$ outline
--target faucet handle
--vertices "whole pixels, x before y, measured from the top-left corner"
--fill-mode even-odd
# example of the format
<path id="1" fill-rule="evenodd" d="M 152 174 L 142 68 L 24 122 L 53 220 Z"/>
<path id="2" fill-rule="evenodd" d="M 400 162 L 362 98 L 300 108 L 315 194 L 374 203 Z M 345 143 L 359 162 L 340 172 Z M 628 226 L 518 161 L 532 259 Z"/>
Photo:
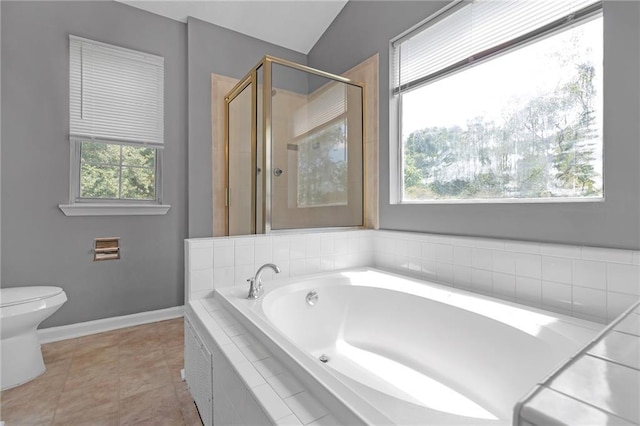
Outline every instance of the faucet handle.
<path id="1" fill-rule="evenodd" d="M 255 284 L 255 279 L 256 278 L 252 277 L 246 280 L 249 284 L 249 290 L 248 294 L 247 299 L 254 300 L 258 298 L 259 296 L 258 288 Z"/>

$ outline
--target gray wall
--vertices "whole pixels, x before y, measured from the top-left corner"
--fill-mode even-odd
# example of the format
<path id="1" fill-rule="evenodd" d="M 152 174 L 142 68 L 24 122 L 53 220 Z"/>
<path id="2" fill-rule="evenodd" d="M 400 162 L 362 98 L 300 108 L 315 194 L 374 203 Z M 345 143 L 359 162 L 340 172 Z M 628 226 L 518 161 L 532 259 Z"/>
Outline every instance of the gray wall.
<path id="1" fill-rule="evenodd" d="M 306 65 L 306 55 L 284 48 L 192 18 L 188 19 L 188 72 L 189 114 L 188 157 L 189 225 L 188 234 L 190 238 L 199 237 L 208 237 L 212 235 L 212 189 L 211 156 L 212 135 L 211 122 L 211 73 L 240 79 L 267 54 L 300 63 Z"/>
<path id="2" fill-rule="evenodd" d="M 175 306 L 183 304 L 183 238 L 211 236 L 211 172 L 210 73 L 241 78 L 265 53 L 306 64 L 305 55 L 193 19 L 186 25 L 115 2 L 0 2 L 0 20 L 2 109 L 0 182 L 1 186 L 1 281 L 3 286 L 58 285 L 66 290 L 70 300 L 43 325 L 54 326 Z M 599 205 L 474 206 L 402 206 L 389 204 L 388 151 L 388 40 L 438 9 L 444 2 L 353 2 L 349 2 L 308 56 L 309 65 L 340 74 L 378 51 L 380 55 L 381 224 L 384 228 L 589 244 L 604 246 L 638 248 L 640 178 L 638 73 L 640 4 L 606 2 L 605 68 L 606 202 Z M 92 217 L 66 217 L 57 206 L 68 201 L 69 167 L 68 111 L 68 33 L 163 56 L 165 60 L 165 150 L 163 176 L 165 202 L 173 206 L 166 216 Z M 91 262 L 93 237 L 121 236 L 123 258 L 117 261 Z"/>
<path id="3" fill-rule="evenodd" d="M 2 56 L 0 53 L 0 99 L 2 99 L 2 83 L 1 85 L 2 77 L 1 79 L 2 74 L 1 69 L 2 71 Z M 0 242 L 2 242 L 2 234 L 1 232 L 2 228 L 1 217 L 2 205 L 1 201 L 2 197 L 0 196 Z M 0 49 L 2 44 L 2 40 L 1 33 L 2 35 L 1 27 L 2 29 L 1 21 L 2 23 L 1 12 L 2 8 L 0 6 Z M 2 244 L 0 243 L 0 271 L 2 270 Z M 1 101 L 0 104 L 0 129 L 2 129 L 2 124 Z M 2 180 L 1 177 L 1 163 L 0 165 L 0 195 L 1 195 Z M 1 162 L 1 146 L 2 136 L 0 130 L 0 164 Z M 1 275 L 0 277 L 0 287 L 1 285 Z"/>
<path id="4" fill-rule="evenodd" d="M 462 235 L 480 236 L 636 249 L 640 248 L 640 105 L 640 41 L 639 2 L 605 1 L 605 102 L 604 132 L 605 148 L 605 185 L 606 201 L 602 203 L 524 204 L 400 205 L 389 203 L 389 40 L 434 13 L 448 2 L 378 1 L 350 1 L 308 55 L 309 65 L 337 73 L 341 73 L 376 53 L 380 53 L 380 108 L 380 228 Z"/>
<path id="5" fill-rule="evenodd" d="M 112 1 L 70 2 L 59 1 L 31 2 L 1 1 L 2 130 L 1 172 L 2 286 L 59 285 L 68 293 L 69 301 L 42 326 L 49 327 L 182 305 L 184 284 L 183 238 L 211 236 L 211 133 L 210 74 L 214 73 L 240 78 L 267 53 L 306 64 L 306 56 L 196 19 L 184 24 Z M 68 95 L 68 34 L 80 36 L 155 54 L 165 57 L 165 145 L 163 175 L 164 202 L 172 206 L 166 216 L 142 216 L 66 217 L 57 206 L 68 202 L 69 184 Z M 94 237 L 121 236 L 122 260 L 93 262 L 91 248 Z"/>
<path id="6" fill-rule="evenodd" d="M 64 288 L 70 300 L 43 325 L 53 326 L 176 306 L 183 304 L 183 240 L 186 236 L 187 211 L 186 188 L 187 124 L 186 25 L 114 2 L 2 2 L 2 141 L 1 163 L 2 203 L 2 286 L 58 285 Z M 59 210 L 58 204 L 67 204 L 69 191 L 68 86 L 68 34 L 85 37 L 163 56 L 165 60 L 165 148 L 163 173 L 164 201 L 172 206 L 166 216 L 90 217 L 67 217 Z M 94 237 L 121 236 L 122 260 L 93 262 L 91 250 Z"/>

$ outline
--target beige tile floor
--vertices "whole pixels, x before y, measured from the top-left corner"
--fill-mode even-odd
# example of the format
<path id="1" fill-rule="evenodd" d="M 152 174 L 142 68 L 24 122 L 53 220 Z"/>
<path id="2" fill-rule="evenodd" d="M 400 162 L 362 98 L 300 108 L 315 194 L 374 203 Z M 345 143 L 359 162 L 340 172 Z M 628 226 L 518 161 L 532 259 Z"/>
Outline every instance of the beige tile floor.
<path id="1" fill-rule="evenodd" d="M 0 420 L 4 421 L 6 426 L 65 425 L 144 425 L 193 426 L 202 424 L 185 383 L 181 380 L 180 371 L 183 366 L 183 319 L 179 318 L 41 345 L 47 370 L 42 376 L 26 384 L 0 393 Z"/>

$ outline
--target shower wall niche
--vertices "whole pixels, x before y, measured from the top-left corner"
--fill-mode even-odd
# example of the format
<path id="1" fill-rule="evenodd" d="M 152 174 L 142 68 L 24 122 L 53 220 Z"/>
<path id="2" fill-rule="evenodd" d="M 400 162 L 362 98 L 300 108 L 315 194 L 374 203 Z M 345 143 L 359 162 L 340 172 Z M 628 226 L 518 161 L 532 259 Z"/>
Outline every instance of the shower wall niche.
<path id="1" fill-rule="evenodd" d="M 364 225 L 364 85 L 346 78 L 280 59 L 266 56 L 225 96 L 226 182 L 226 215 L 228 235 L 240 235 L 271 232 L 280 230 L 334 227 L 356 227 Z"/>

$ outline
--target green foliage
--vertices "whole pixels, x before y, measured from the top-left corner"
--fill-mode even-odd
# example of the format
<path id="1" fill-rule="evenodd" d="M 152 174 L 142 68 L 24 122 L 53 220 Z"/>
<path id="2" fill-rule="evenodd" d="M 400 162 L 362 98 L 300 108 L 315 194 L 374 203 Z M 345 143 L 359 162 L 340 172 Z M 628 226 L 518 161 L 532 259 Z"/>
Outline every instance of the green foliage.
<path id="1" fill-rule="evenodd" d="M 138 166 L 150 168 L 154 168 L 155 158 L 155 149 L 147 147 L 122 146 L 123 165 Z"/>
<path id="2" fill-rule="evenodd" d="M 414 156 L 410 156 L 405 160 L 404 169 L 404 184 L 405 188 L 411 188 L 420 186 L 424 182 L 423 169 L 416 166 L 415 161 L 416 161 Z"/>
<path id="3" fill-rule="evenodd" d="M 123 167 L 122 172 L 122 183 L 121 198 L 128 199 L 135 199 L 146 200 L 155 198 L 155 181 L 154 170 L 146 168 Z"/>
<path id="4" fill-rule="evenodd" d="M 602 190 L 595 184 L 597 175 L 593 165 L 595 148 L 598 137 L 593 103 L 596 95 L 594 85 L 595 67 L 587 62 L 578 62 L 572 78 L 551 93 L 540 94 L 519 107 L 509 106 L 503 112 L 504 120 L 498 124 L 479 117 L 468 120 L 465 127 L 429 127 L 412 132 L 404 142 L 404 184 L 405 198 L 410 200 L 431 199 L 531 198 L 569 196 L 573 197 L 600 195 Z"/>
<path id="5" fill-rule="evenodd" d="M 81 165 L 81 189 L 80 196 L 83 198 L 118 198 L 118 184 L 119 168 L 110 166 L 100 166 L 86 163 Z"/>
<path id="6" fill-rule="evenodd" d="M 152 148 L 90 142 L 81 142 L 80 198 L 114 199 L 151 200 L 155 199 L 155 160 L 156 150 Z"/>
<path id="7" fill-rule="evenodd" d="M 120 145 L 108 144 L 103 143 L 83 142 L 81 148 L 81 159 L 82 163 L 103 164 L 119 165 L 120 159 Z"/>
<path id="8" fill-rule="evenodd" d="M 347 164 L 346 119 L 326 127 L 306 137 L 298 143 L 298 178 L 297 193 L 299 206 L 313 206 L 343 204 L 347 204 L 347 183 L 348 171 Z"/>
<path id="9" fill-rule="evenodd" d="M 433 192 L 439 195 L 445 195 L 460 196 L 469 190 L 471 182 L 467 180 L 457 179 L 452 180 L 444 182 L 439 181 L 435 181 L 430 184 L 429 187 Z"/>
<path id="10" fill-rule="evenodd" d="M 593 129 L 595 118 L 592 104 L 594 95 L 592 82 L 595 75 L 595 67 L 585 64 L 579 64 L 575 78 L 567 84 L 563 88 L 571 102 L 577 106 L 578 116 L 576 120 L 556 134 L 554 154 L 554 166 L 557 170 L 556 177 L 563 188 L 577 190 L 587 196 L 597 192 L 594 179 L 595 172 L 591 163 L 593 159 L 593 140 L 597 137 Z"/>

